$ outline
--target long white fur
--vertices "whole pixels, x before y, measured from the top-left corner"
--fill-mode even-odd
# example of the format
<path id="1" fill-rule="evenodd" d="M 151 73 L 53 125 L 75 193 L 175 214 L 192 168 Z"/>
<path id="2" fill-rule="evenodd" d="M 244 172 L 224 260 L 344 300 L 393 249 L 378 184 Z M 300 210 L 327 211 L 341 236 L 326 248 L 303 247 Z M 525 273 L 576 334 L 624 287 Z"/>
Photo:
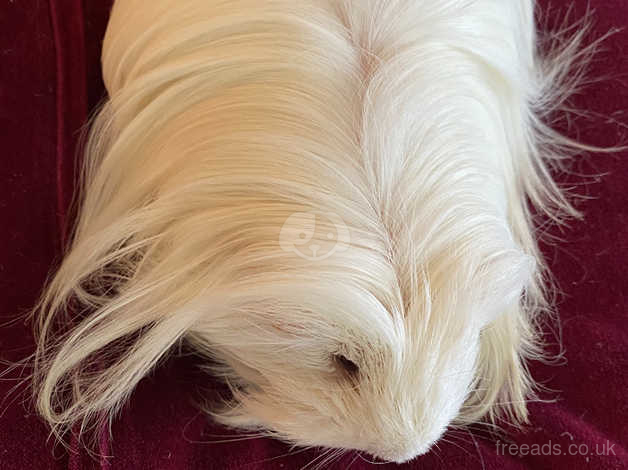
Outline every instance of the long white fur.
<path id="1" fill-rule="evenodd" d="M 536 245 L 528 200 L 553 217 L 574 211 L 549 175 L 549 164 L 564 141 L 543 124 L 575 84 L 567 72 L 579 56 L 580 33 L 542 57 L 539 53 L 531 0 L 116 0 L 103 47 L 103 74 L 110 98 L 94 122 L 86 152 L 80 216 L 71 246 L 40 301 L 35 382 L 39 411 L 59 436 L 77 421 L 87 425 L 103 415 L 113 416 L 137 384 L 176 343 L 184 340 L 220 364 L 213 370 L 233 387 L 234 402 L 210 412 L 226 425 L 259 430 L 297 444 L 359 449 L 398 463 L 427 451 L 449 426 L 502 417 L 514 423 L 524 421 L 532 384 L 524 362 L 541 354 L 535 334 L 538 314 L 544 309 L 543 264 Z M 344 248 L 323 259 L 308 259 L 281 247 L 282 228 L 293 214 L 336 214 L 351 237 Z M 337 242 L 318 235 L 338 228 L 320 216 L 314 239 L 325 251 Z M 83 313 L 79 322 L 68 328 L 68 307 Z M 340 354 L 360 369 L 349 373 L 338 362 Z"/>

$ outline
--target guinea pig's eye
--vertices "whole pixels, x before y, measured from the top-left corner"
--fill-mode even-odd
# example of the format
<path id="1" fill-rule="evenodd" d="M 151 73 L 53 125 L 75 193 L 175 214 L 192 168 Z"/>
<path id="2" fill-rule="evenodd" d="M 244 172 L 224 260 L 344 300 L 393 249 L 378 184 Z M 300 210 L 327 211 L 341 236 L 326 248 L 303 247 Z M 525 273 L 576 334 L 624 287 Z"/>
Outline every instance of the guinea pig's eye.
<path id="1" fill-rule="evenodd" d="M 333 356 L 333 360 L 337 368 L 345 373 L 349 376 L 353 378 L 357 376 L 359 372 L 359 368 L 357 364 L 345 356 L 341 354 L 336 354 Z"/>

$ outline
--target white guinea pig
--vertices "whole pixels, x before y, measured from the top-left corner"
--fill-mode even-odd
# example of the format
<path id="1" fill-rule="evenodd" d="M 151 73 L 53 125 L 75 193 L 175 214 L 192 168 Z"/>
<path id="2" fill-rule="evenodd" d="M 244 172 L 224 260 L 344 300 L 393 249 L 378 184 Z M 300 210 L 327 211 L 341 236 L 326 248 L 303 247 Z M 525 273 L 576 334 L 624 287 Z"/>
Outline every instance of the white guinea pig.
<path id="1" fill-rule="evenodd" d="M 548 172 L 568 143 L 543 123 L 576 84 L 567 71 L 588 53 L 578 47 L 582 32 L 540 55 L 532 0 L 116 0 L 101 55 L 109 99 L 95 120 L 86 149 L 80 210 L 71 246 L 39 302 L 34 383 L 39 411 L 59 436 L 75 423 L 114 415 L 136 385 L 176 343 L 186 342 L 217 364 L 212 370 L 233 389 L 233 402 L 210 413 L 227 426 L 259 430 L 297 445 L 356 449 L 400 463 L 428 451 L 448 427 L 501 417 L 515 423 L 526 421 L 526 400 L 534 390 L 525 362 L 542 354 L 536 337 L 539 312 L 544 312 L 543 263 L 534 239 L 530 202 L 553 217 L 575 213 Z M 66 325 L 70 306 L 82 315 L 72 326 Z"/>

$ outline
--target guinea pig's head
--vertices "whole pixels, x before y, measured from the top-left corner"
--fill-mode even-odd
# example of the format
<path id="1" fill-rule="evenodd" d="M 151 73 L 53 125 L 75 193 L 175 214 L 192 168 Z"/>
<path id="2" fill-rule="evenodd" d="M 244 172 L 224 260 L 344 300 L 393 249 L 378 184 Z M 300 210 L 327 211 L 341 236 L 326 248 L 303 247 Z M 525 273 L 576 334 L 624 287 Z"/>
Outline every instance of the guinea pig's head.
<path id="1" fill-rule="evenodd" d="M 174 218 L 195 205 L 190 193 L 178 194 L 180 207 L 167 198 L 165 208 L 175 207 L 172 217 L 139 216 L 143 222 L 168 224 L 148 230 L 143 242 L 125 241 L 92 276 L 73 288 L 95 310 L 59 341 L 50 344 L 50 323 L 42 323 L 36 373 L 39 412 L 56 427 L 114 412 L 137 384 L 176 342 L 185 340 L 212 359 L 215 373 L 230 386 L 234 398 L 225 408 L 209 410 L 221 422 L 233 427 L 259 430 L 297 445 L 357 449 L 387 460 L 401 462 L 428 451 L 449 426 L 497 415 L 502 408 L 510 417 L 525 417 L 525 395 L 529 384 L 521 359 L 526 345 L 521 298 L 535 265 L 516 248 L 507 230 L 477 215 L 467 221 L 462 213 L 450 231 L 444 226 L 431 232 L 426 218 L 423 239 L 400 228 L 393 243 L 389 232 L 367 224 L 372 219 L 332 210 L 316 211 L 313 216 L 276 209 L 242 209 L 210 207 L 216 223 L 207 231 L 207 215 Z M 93 269 L 96 245 L 87 236 L 70 252 L 41 305 L 52 310 L 61 306 L 68 273 Z M 304 245 L 317 247 L 306 252 Z"/>
<path id="2" fill-rule="evenodd" d="M 237 287 L 223 294 L 224 309 L 196 325 L 189 339 L 220 362 L 214 371 L 230 385 L 234 400 L 223 408 L 211 411 L 220 422 L 234 427 L 262 431 L 297 445 L 356 449 L 389 461 L 403 462 L 428 451 L 450 425 L 458 425 L 487 413 L 499 398 L 509 399 L 504 389 L 517 365 L 512 362 L 520 345 L 509 329 L 534 264 L 511 246 L 500 251 L 494 244 L 488 254 L 468 234 L 432 253 L 422 262 L 393 263 L 390 252 L 345 226 L 339 216 L 293 214 L 280 231 L 281 247 L 274 260 L 265 259 L 263 274 L 239 275 Z M 315 257 L 297 248 L 313 243 L 324 256 Z M 259 272 L 259 267 L 248 266 L 249 273 Z M 341 237 L 329 237 L 328 233 L 341 233 Z M 301 244 L 289 241 L 294 236 Z"/>

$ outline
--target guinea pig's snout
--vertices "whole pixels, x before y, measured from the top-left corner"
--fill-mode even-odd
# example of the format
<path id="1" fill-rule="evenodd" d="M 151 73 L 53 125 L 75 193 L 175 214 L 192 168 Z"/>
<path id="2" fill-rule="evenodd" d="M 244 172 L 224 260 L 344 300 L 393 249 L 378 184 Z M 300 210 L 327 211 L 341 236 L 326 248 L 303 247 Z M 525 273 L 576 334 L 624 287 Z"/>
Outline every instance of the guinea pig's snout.
<path id="1" fill-rule="evenodd" d="M 415 439 L 410 439 L 406 442 L 398 442 L 390 449 L 374 451 L 370 454 L 379 459 L 388 462 L 392 462 L 400 464 L 407 462 L 419 456 L 427 453 L 433 445 L 433 442 L 425 443 Z"/>
<path id="2" fill-rule="evenodd" d="M 446 430 L 447 426 L 437 428 L 423 428 L 422 432 L 414 428 L 412 431 L 408 430 L 404 432 L 399 430 L 395 433 L 398 437 L 394 438 L 383 439 L 372 446 L 368 451 L 373 456 L 383 461 L 398 463 L 404 463 L 429 452 L 433 445 L 439 440 Z"/>

